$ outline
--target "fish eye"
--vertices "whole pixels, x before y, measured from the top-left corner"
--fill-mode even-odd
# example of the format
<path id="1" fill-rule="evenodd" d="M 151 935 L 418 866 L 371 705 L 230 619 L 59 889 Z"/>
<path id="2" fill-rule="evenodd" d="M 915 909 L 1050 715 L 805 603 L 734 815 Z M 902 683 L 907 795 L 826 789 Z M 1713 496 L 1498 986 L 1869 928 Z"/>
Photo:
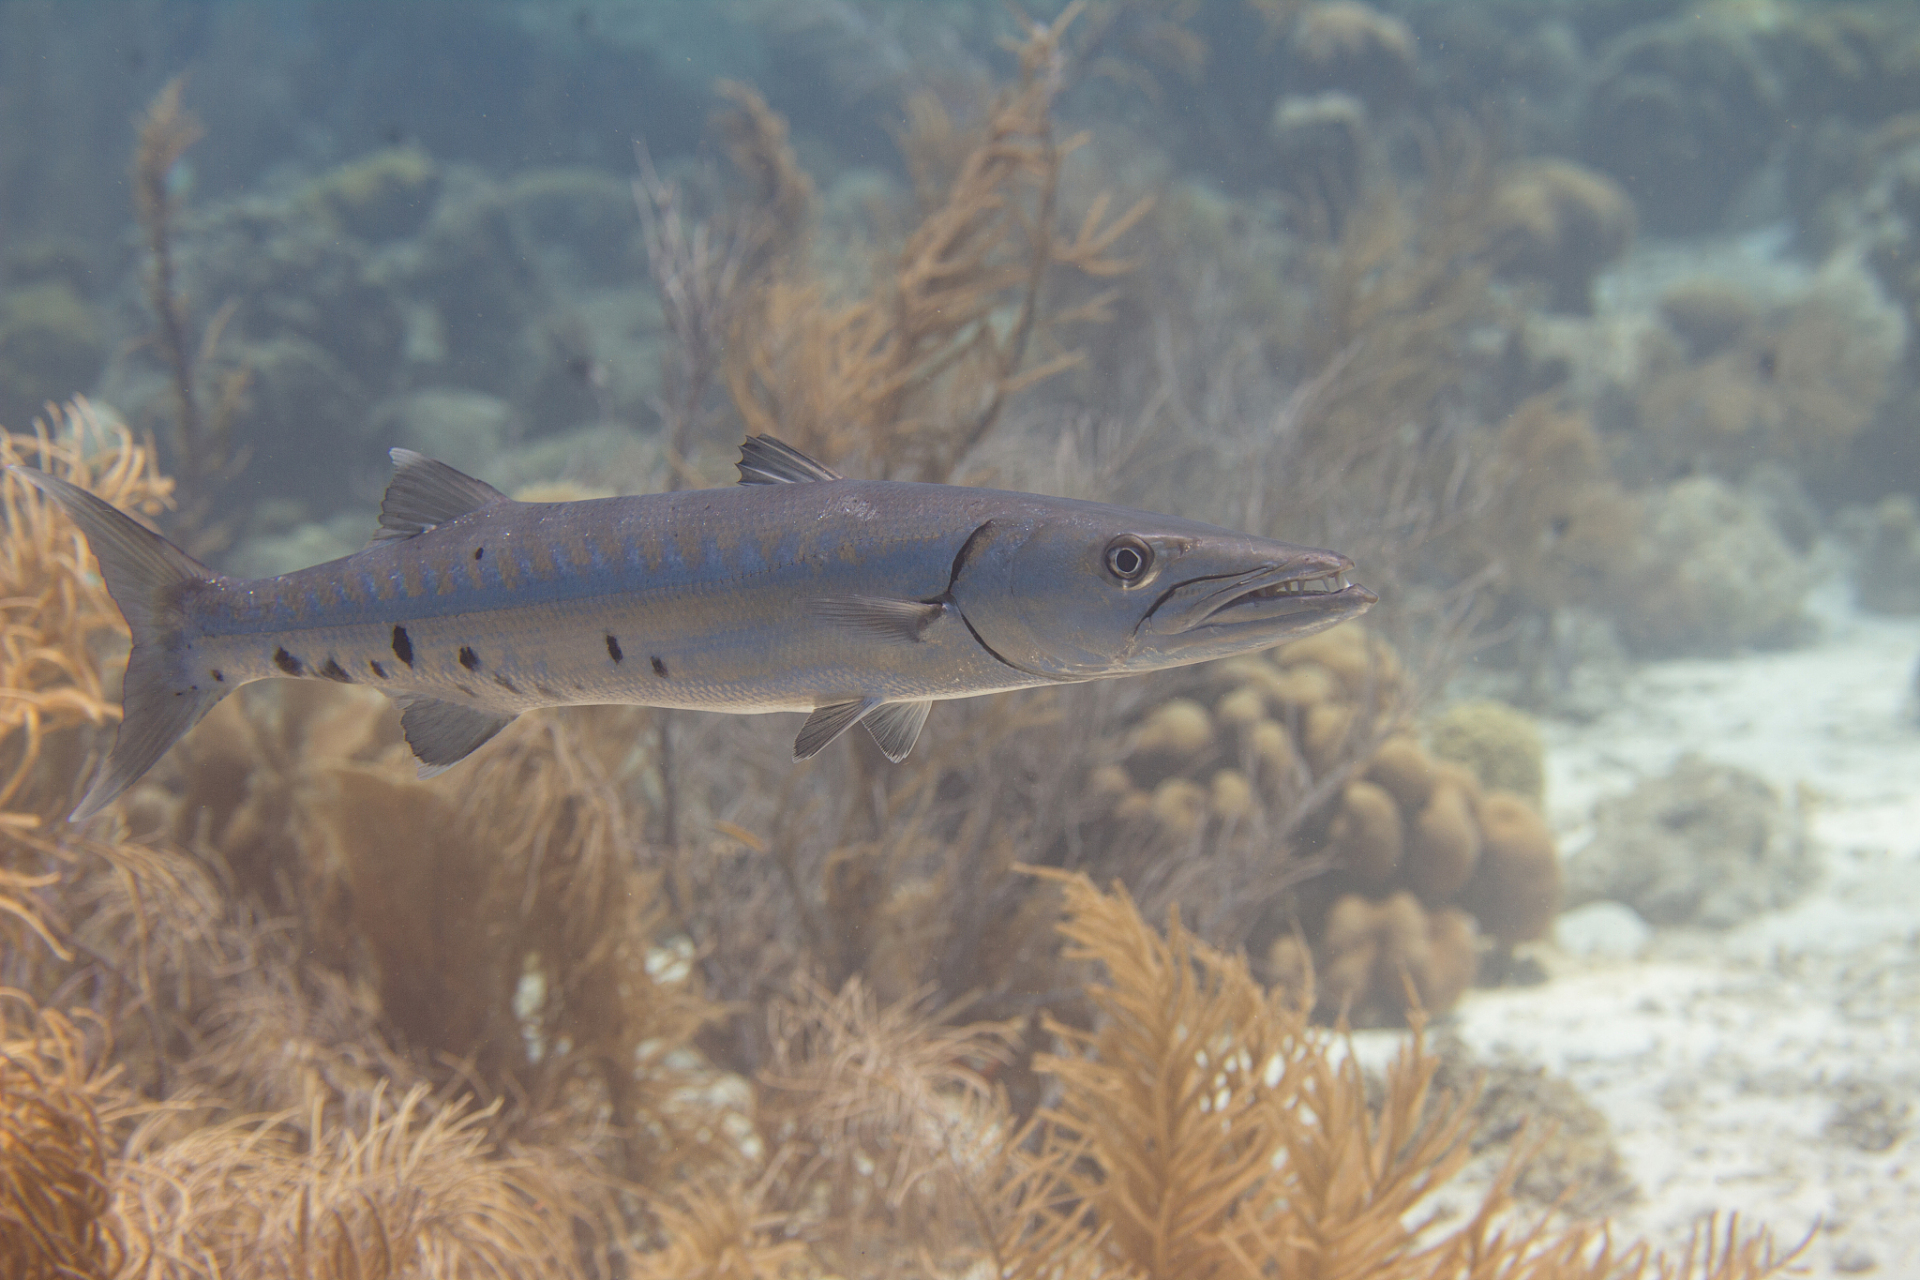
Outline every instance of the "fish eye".
<path id="1" fill-rule="evenodd" d="M 1108 571 L 1123 584 L 1132 584 L 1142 579 L 1152 567 L 1154 552 L 1148 544 L 1134 535 L 1126 534 L 1115 538 L 1108 544 L 1105 554 L 1105 561 Z"/>

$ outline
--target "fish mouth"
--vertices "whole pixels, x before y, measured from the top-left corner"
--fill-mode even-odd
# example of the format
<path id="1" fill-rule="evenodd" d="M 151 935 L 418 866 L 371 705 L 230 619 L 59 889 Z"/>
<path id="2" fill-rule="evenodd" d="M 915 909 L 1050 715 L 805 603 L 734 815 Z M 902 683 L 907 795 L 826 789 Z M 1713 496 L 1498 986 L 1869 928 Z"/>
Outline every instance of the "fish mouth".
<path id="1" fill-rule="evenodd" d="M 1222 619 L 1230 611 L 1252 609 L 1265 618 L 1277 618 L 1292 613 L 1313 613 L 1369 606 L 1377 602 L 1377 596 L 1367 588 L 1350 582 L 1347 569 L 1311 577 L 1285 577 L 1240 591 L 1220 603 L 1200 625 L 1206 625 L 1216 620 L 1241 621 L 1242 615 Z"/>
<path id="2" fill-rule="evenodd" d="M 1163 634 L 1259 629 L 1280 637 L 1320 629 L 1364 612 L 1379 599 L 1372 591 L 1349 580 L 1354 566 L 1346 557 L 1330 552 L 1312 552 L 1241 573 L 1190 580 L 1169 589 L 1145 620 L 1152 630 Z"/>

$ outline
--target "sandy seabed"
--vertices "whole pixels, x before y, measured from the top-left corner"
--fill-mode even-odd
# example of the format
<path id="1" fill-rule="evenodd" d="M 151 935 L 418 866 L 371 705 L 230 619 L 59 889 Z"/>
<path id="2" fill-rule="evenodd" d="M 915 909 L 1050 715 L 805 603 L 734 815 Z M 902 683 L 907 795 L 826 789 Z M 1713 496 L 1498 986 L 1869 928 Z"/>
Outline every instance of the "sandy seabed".
<path id="1" fill-rule="evenodd" d="M 1666 771 L 1685 752 L 1755 771 L 1806 812 L 1822 878 L 1794 905 L 1726 931 L 1658 930 L 1631 954 L 1579 955 L 1548 946 L 1541 957 L 1553 976 L 1542 986 L 1473 992 L 1460 1008 L 1453 1027 L 1478 1056 L 1538 1065 L 1569 1080 L 1607 1116 L 1638 1197 L 1615 1214 L 1616 1237 L 1682 1244 L 1693 1221 L 1708 1210 L 1734 1210 L 1792 1242 L 1817 1223 L 1807 1274 L 1920 1278 L 1920 739 L 1910 694 L 1920 645 L 1920 621 L 1859 615 L 1835 587 L 1813 601 L 1821 638 L 1795 651 L 1643 664 L 1626 677 L 1609 712 L 1584 725 L 1548 721 L 1548 807 L 1563 849 L 1575 858 L 1588 837 L 1594 802 Z"/>

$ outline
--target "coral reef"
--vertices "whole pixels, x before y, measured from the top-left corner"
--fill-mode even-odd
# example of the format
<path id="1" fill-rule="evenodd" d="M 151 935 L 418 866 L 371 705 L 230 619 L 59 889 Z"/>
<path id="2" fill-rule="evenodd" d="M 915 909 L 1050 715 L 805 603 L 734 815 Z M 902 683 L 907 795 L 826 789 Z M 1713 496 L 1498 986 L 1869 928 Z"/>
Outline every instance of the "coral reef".
<path id="1" fill-rule="evenodd" d="M 1283 81 L 1290 93 L 1309 95 L 1331 91 L 1351 93 L 1378 111 L 1402 105 L 1413 95 L 1418 73 L 1417 49 L 1412 33 L 1401 20 L 1357 0 L 1326 0 L 1306 6 L 1294 20 L 1287 36 Z"/>
<path id="2" fill-rule="evenodd" d="M 1734 15 L 1679 17 L 1627 31 L 1605 48 L 1585 102 L 1580 126 L 1584 158 L 1634 188 L 1636 202 L 1649 228 L 1666 234 L 1715 229 L 1733 195 L 1763 164 L 1779 126 L 1781 87 L 1765 56 L 1761 33 Z"/>
<path id="3" fill-rule="evenodd" d="M 1660 299 L 1660 314 L 1667 325 L 1686 345 L 1688 358 L 1695 363 L 1708 361 L 1744 337 L 1760 318 L 1761 308 L 1748 292 L 1733 282 L 1718 278 L 1704 277 L 1682 281 L 1665 292 Z"/>
<path id="4" fill-rule="evenodd" d="M 1660 476 L 1678 476 L 1704 471 L 1738 480 L 1759 460 L 1774 460 L 1794 469 L 1815 485 L 1828 484 L 1846 462 L 1848 446 L 1868 427 L 1888 396 L 1901 356 L 1901 328 L 1864 284 L 1840 272 L 1799 299 L 1733 326 L 1739 304 L 1718 301 L 1721 319 L 1706 321 L 1694 303 L 1693 332 L 1686 334 L 1690 358 L 1655 361 L 1638 394 L 1636 448 L 1647 455 Z"/>
<path id="5" fill-rule="evenodd" d="M 1637 586 L 1631 597 L 1622 600 L 1613 617 L 1622 639 L 1637 653 L 1656 655 L 1683 653 L 1723 654 L 1747 646 L 1776 646 L 1800 639 L 1810 624 L 1803 613 L 1804 600 L 1815 579 L 1811 568 L 1777 531 L 1764 508 L 1721 479 L 1704 475 L 1680 481 L 1647 498 Z"/>
<path id="6" fill-rule="evenodd" d="M 1550 614 L 1574 607 L 1606 613 L 1628 598 L 1639 573 L 1642 504 L 1616 480 L 1605 446 L 1587 416 L 1546 395 L 1530 398 L 1514 410 L 1495 436 L 1486 465 L 1491 483 L 1488 509 L 1465 536 L 1467 561 L 1456 572 L 1470 572 L 1479 564 L 1494 564 L 1505 610 L 1514 614 Z"/>
<path id="7" fill-rule="evenodd" d="M 347 235 L 373 243 L 406 238 L 416 232 L 431 210 L 442 180 L 438 167 L 429 155 L 414 145 L 381 149 L 325 172 L 310 182 L 303 194 Z"/>
<path id="8" fill-rule="evenodd" d="M 1500 177 L 1491 214 L 1492 251 L 1505 274 L 1545 281 L 1550 287 L 1548 305 L 1556 310 L 1586 315 L 1592 311 L 1592 281 L 1598 271 L 1627 251 L 1636 223 L 1633 202 L 1622 188 L 1606 176 L 1569 161 L 1545 159 L 1517 165 Z"/>
<path id="9" fill-rule="evenodd" d="M 1631 793 L 1597 805 L 1593 841 L 1567 861 L 1567 902 L 1575 904 L 1607 898 L 1628 904 L 1650 923 L 1724 928 L 1791 902 L 1811 883 L 1817 868 L 1800 813 L 1784 805 L 1767 782 L 1744 770 L 1688 756 L 1664 776 L 1644 782 Z"/>
<path id="10" fill-rule="evenodd" d="M 420 53 L 449 21 L 374 5 L 350 25 L 409 34 L 370 51 L 335 32 L 307 65 L 352 68 L 317 110 L 309 78 L 222 72 L 281 38 L 222 16 L 193 96 L 213 128 L 197 151 L 177 85 L 148 111 L 135 174 L 146 236 L 137 280 L 110 239 L 5 254 L 0 394 L 75 386 L 25 312 L 61 321 L 65 355 L 177 451 L 191 523 L 245 525 L 231 569 L 281 569 L 358 543 L 385 445 L 419 447 L 541 497 L 718 481 L 742 429 L 775 432 L 859 475 L 999 483 L 1149 505 L 1349 551 L 1385 597 L 1378 627 L 1120 688 L 1062 688 L 941 708 L 917 757 L 895 770 L 853 741 L 796 770 L 777 725 L 623 710 L 527 717 L 485 762 L 433 781 L 414 777 L 385 706 L 328 688 L 250 690 L 229 702 L 137 791 L 86 831 L 59 823 L 112 721 L 120 627 L 71 531 L 11 483 L 0 576 L 0 987 L 0 1122 L 0 1221 L 37 1224 L 0 1242 L 8 1274 L 251 1274 L 1246 1276 L 1750 1277 L 1783 1264 L 1763 1234 L 1708 1225 L 1684 1258 L 1611 1247 L 1594 1223 L 1624 1190 L 1603 1126 L 1551 1080 L 1437 1064 L 1416 1030 L 1553 921 L 1562 875 L 1541 802 L 1538 739 L 1484 705 L 1421 718 L 1476 633 L 1511 637 L 1568 676 L 1583 626 L 1657 655 L 1792 639 L 1821 508 L 1885 495 L 1901 330 L 1860 286 L 1857 252 L 1912 319 L 1913 184 L 1896 111 L 1914 107 L 1908 17 L 1839 8 L 1605 0 L 1566 6 L 1096 0 L 1017 28 L 1018 80 L 995 91 L 997 15 L 857 3 L 689 9 L 728 48 L 660 59 L 656 7 L 592 3 L 472 20 L 503 108 L 456 126 L 424 100 L 468 61 Z M 1799 217 L 1804 251 L 1838 250 L 1810 294 L 1746 287 L 1651 240 L 1595 288 L 1643 220 L 1657 234 L 1719 226 Z M 170 496 L 145 447 L 82 407 L 5 446 L 151 517 Z M 1870 1087 L 1835 1090 L 1834 1141 L 1868 1147 L 1907 1120 Z M 49 235 L 29 168 L 0 129 L 0 224 Z M 1325 1021 L 1415 1026 L 1403 1057 L 1374 1077 Z M 64 141 L 125 126 L 116 76 L 73 76 L 106 105 L 49 130 Z M 1715 885 L 1791 857 L 1764 850 L 1695 881 L 1690 919 L 1728 914 Z M 1893 503 L 1870 571 L 1891 590 L 1913 520 Z M 1 13 L 0 102 L 18 108 L 21 14 Z M 752 67 L 765 90 L 650 87 Z M 1630 830 L 1641 848 L 1693 828 L 1672 806 Z M 1533 360 L 1527 334 L 1551 328 L 1582 359 Z M 1517 1125 L 1541 1110 L 1564 1117 L 1564 1146 Z M 1463 1161 L 1485 1145 L 1489 1166 L 1460 1212 Z M 1726 782 L 1730 832 L 1762 831 Z M 249 483 L 208 496 L 250 450 Z M 627 182 L 637 125 L 653 150 Z M 1641 866 L 1653 897 L 1686 895 Z"/>
<path id="11" fill-rule="evenodd" d="M 1920 500 L 1906 494 L 1893 494 L 1868 511 L 1847 513 L 1855 518 L 1848 521 L 1857 556 L 1854 568 L 1855 599 L 1863 609 L 1893 615 L 1920 615 Z"/>
<path id="12" fill-rule="evenodd" d="M 1502 702 L 1476 701 L 1456 704 L 1433 718 L 1428 727 L 1428 741 L 1435 757 L 1467 767 L 1483 787 L 1516 793 L 1531 800 L 1537 809 L 1543 805 L 1545 785 L 1545 748 L 1533 719 Z"/>
<path id="13" fill-rule="evenodd" d="M 1559 898 L 1555 844 L 1538 812 L 1541 748 L 1529 725 L 1467 717 L 1435 727 L 1435 735 L 1489 774 L 1430 755 L 1405 724 L 1409 679 L 1392 648 L 1350 625 L 1278 649 L 1157 682 L 1164 694 L 1129 723 L 1088 779 L 1093 811 L 1083 838 L 1116 845 L 1147 840 L 1171 850 L 1206 849 L 1219 869 L 1228 857 L 1261 860 L 1293 826 L 1327 872 L 1298 886 L 1250 887 L 1233 914 L 1240 930 L 1267 937 L 1267 971 L 1281 981 L 1316 974 L 1323 1009 L 1363 1024 L 1400 1021 L 1407 1011 L 1404 972 L 1423 1007 L 1442 1012 L 1457 1000 L 1475 976 L 1483 943 L 1505 947 L 1544 936 Z M 1526 796 L 1497 789 L 1516 782 L 1528 788 Z"/>
<path id="14" fill-rule="evenodd" d="M 1303 207 L 1303 221 L 1321 221 L 1336 233 L 1361 192 L 1369 139 L 1369 117 L 1366 103 L 1349 93 L 1330 91 L 1324 93 L 1283 97 L 1275 103 L 1267 128 L 1278 185 Z"/>

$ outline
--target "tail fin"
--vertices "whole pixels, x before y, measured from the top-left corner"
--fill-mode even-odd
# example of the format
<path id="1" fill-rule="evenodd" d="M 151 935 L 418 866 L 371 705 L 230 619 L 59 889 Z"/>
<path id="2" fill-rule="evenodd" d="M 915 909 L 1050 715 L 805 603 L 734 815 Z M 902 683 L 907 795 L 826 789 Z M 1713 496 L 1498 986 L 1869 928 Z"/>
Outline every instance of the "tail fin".
<path id="1" fill-rule="evenodd" d="M 122 691 L 123 719 L 105 765 L 69 820 L 78 822 L 93 817 L 127 789 L 232 688 L 192 679 L 182 653 L 180 598 L 186 585 L 214 580 L 219 576 L 167 541 L 95 495 L 63 479 L 15 465 L 7 472 L 59 502 L 87 537 L 107 587 L 131 628 L 132 647 Z"/>

